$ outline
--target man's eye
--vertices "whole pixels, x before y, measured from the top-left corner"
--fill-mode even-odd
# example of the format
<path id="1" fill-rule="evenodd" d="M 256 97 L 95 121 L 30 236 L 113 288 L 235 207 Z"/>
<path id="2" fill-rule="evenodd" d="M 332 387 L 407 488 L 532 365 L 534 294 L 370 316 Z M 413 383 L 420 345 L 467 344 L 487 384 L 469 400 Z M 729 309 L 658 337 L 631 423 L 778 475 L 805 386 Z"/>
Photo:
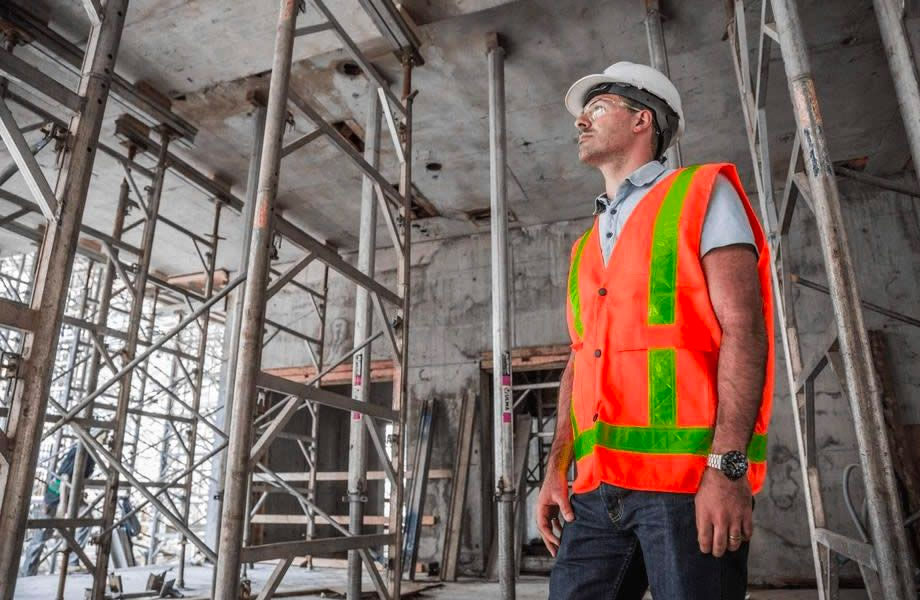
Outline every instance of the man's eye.
<path id="1" fill-rule="evenodd" d="M 603 115 L 606 111 L 605 107 L 601 106 L 597 106 L 592 109 L 591 114 L 592 120 L 596 119 Z"/>

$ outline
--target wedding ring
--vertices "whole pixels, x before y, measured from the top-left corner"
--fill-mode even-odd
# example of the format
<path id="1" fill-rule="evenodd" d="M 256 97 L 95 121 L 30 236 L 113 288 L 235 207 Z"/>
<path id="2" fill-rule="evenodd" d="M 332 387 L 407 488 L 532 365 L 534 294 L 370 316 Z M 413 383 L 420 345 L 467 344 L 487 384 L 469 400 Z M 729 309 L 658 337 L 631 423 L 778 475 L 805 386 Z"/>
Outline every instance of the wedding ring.
<path id="1" fill-rule="evenodd" d="M 737 535 L 730 535 L 729 534 L 728 539 L 732 541 L 736 541 L 743 540 L 743 536 Z"/>

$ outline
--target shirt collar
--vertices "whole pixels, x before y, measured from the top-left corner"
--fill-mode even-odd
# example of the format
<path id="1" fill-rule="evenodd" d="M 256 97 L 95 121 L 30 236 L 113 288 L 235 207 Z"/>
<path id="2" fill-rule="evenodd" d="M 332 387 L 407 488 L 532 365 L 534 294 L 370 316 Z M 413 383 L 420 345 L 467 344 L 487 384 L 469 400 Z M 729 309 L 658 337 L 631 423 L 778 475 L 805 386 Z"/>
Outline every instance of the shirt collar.
<path id="1" fill-rule="evenodd" d="M 656 160 L 652 160 L 636 169 L 625 178 L 625 182 L 629 182 L 634 187 L 642 187 L 648 185 L 656 180 L 666 169 L 665 165 L 661 162 Z M 602 193 L 595 198 L 594 207 L 594 214 L 595 216 L 606 211 L 609 204 L 609 199 L 605 193 Z"/>

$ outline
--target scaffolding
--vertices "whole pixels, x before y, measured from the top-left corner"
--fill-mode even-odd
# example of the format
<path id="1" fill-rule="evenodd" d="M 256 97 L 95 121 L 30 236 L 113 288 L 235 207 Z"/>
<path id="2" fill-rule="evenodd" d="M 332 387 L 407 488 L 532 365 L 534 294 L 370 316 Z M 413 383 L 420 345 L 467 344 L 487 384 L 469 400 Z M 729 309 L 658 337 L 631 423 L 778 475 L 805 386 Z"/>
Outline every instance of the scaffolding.
<path id="1" fill-rule="evenodd" d="M 9 5 L 0 10 L 7 40 L 0 54 L 0 132 L 15 164 L 0 174 L 3 183 L 18 172 L 28 185 L 32 201 L 0 188 L 0 198 L 16 208 L 0 220 L 0 226 L 41 244 L 37 256 L 6 257 L 0 266 L 3 380 L 0 534 L 6 541 L 0 554 L 0 598 L 12 599 L 26 530 L 56 532 L 63 556 L 59 568 L 52 549 L 50 570 L 60 569 L 59 596 L 63 594 L 71 552 L 93 576 L 92 598 L 106 598 L 109 569 L 125 562 L 123 525 L 140 514 L 149 524 L 145 554 L 151 564 L 166 550 L 178 559 L 178 585 L 183 586 L 188 546 L 215 565 L 214 598 L 237 598 L 242 564 L 272 558 L 281 559 L 259 598 L 270 598 L 296 556 L 350 550 L 349 598 L 359 598 L 363 565 L 382 599 L 400 596 L 402 535 L 409 312 L 412 125 L 412 67 L 422 63 L 415 35 L 391 0 L 365 0 L 361 2 L 403 66 L 402 93 L 397 96 L 321 0 L 311 2 L 323 22 L 297 27 L 297 15 L 306 12 L 304 1 L 282 1 L 268 98 L 252 95 L 254 139 L 245 200 L 171 151 L 174 140 L 193 141 L 196 128 L 170 111 L 167 103 L 114 74 L 127 0 L 85 4 L 92 25 L 85 54 L 21 7 Z M 282 158 L 323 136 L 353 161 L 363 174 L 359 263 L 354 267 L 329 246 L 273 212 Z M 331 30 L 370 81 L 367 138 L 363 155 L 289 84 L 294 38 Z M 316 505 L 318 408 L 321 404 L 352 414 L 348 529 Z M 357 284 L 355 348 L 328 365 L 324 359 L 327 279 L 330 268 Z M 304 507 L 306 541 L 250 545 L 249 524 L 269 493 L 289 493 Z M 81 223 L 97 150 L 120 164 L 124 171 L 111 235 Z M 294 415 L 305 409 L 311 416 L 311 435 L 295 436 L 310 468 L 307 490 L 298 489 L 267 467 L 266 453 Z M 190 239 L 203 266 L 192 285 L 156 275 L 150 267 L 158 224 L 179 231 Z M 204 192 L 214 208 L 209 234 L 199 234 L 159 214 L 167 173 Z M 281 334 L 303 341 L 316 371 L 312 379 L 302 384 L 266 373 L 259 367 L 262 349 Z M 381 458 L 392 493 L 385 518 L 387 533 L 363 532 L 368 439 Z M 314 337 L 265 314 L 268 301 L 284 287 L 304 294 L 314 309 Z M 382 407 L 368 403 L 371 343 L 386 339 L 395 364 L 392 406 Z M 231 281 L 216 264 L 222 211 L 241 213 L 245 240 L 237 274 Z M 383 215 L 398 262 L 396 290 L 374 279 L 377 210 Z M 75 91 L 49 77 L 14 52 L 21 44 L 32 44 L 82 77 Z M 201 539 L 202 499 L 213 482 L 222 501 L 222 529 L 216 549 Z M 118 118 L 116 132 L 127 152 L 99 141 L 109 91 L 133 111 Z M 32 493 L 61 478 L 63 494 L 57 514 L 30 518 Z M 385 117 L 398 161 L 399 186 L 390 185 L 380 167 L 380 129 Z M 323 376 L 352 359 L 352 397 L 342 396 L 320 388 Z M 61 166 L 57 188 L 53 192 L 34 156 L 53 143 Z M 271 264 L 274 249 L 281 237 L 301 250 L 302 258 L 280 270 Z M 316 130 L 283 144 L 290 108 L 314 123 Z M 322 266 L 321 290 L 295 280 L 313 262 Z M 389 582 L 385 582 L 369 549 L 387 547 Z M 212 375 L 220 369 L 219 348 L 226 357 L 224 389 L 218 401 Z M 25 115 L 39 117 L 43 136 L 30 145 L 25 138 L 38 127 L 19 125 Z M 58 462 L 73 447 L 73 478 L 59 477 Z M 316 521 L 332 525 L 342 537 L 314 539 Z M 22 216 L 43 214 L 44 233 L 17 222 Z M 95 527 L 95 552 L 85 552 L 77 537 Z M 209 461 L 219 461 L 217 483 L 199 475 Z M 83 476 L 88 460 L 104 473 L 101 480 Z M 140 245 L 125 242 L 125 232 L 140 229 Z M 230 307 L 225 318 L 217 309 L 223 301 Z M 29 96 L 55 107 L 48 111 Z M 376 423 L 388 424 L 382 437 Z"/>
<path id="2" fill-rule="evenodd" d="M 883 413 L 880 383 L 876 371 L 842 214 L 835 168 L 831 160 L 797 3 L 793 0 L 762 0 L 753 46 L 747 35 L 746 3 L 734 0 L 730 5 L 728 31 L 763 222 L 770 245 L 773 286 L 778 303 L 778 319 L 803 480 L 814 564 L 821 600 L 838 598 L 838 556 L 857 562 L 870 598 L 906 599 L 915 597 L 913 573 Z M 816 438 L 815 379 L 827 366 L 831 366 L 848 400 L 852 412 L 866 496 L 868 527 L 861 541 L 830 530 L 821 489 Z M 834 316 L 828 333 L 813 356 L 802 356 L 792 288 L 795 284 L 789 247 L 789 232 L 797 199 L 802 199 L 816 221 Z M 919 165 L 920 95 L 903 21 L 903 13 L 892 0 L 875 0 L 875 7 L 916 169 Z M 786 177 L 779 192 L 773 182 L 767 124 L 766 97 L 773 44 L 779 47 L 797 126 Z M 750 57 L 753 49 L 756 63 L 752 67 Z"/>

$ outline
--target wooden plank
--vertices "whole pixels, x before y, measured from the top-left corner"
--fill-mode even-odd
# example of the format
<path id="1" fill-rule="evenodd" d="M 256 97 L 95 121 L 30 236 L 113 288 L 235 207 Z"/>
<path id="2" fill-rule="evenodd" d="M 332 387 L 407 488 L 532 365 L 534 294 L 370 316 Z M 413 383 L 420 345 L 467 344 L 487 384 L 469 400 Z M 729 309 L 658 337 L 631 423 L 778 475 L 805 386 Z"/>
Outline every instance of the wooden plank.
<path id="1" fill-rule="evenodd" d="M 274 375 L 300 383 L 304 383 L 313 379 L 318 372 L 315 366 L 311 365 L 265 369 L 265 372 Z M 394 364 L 392 359 L 372 360 L 370 367 L 370 377 L 372 382 L 393 381 Z M 350 361 L 335 368 L 322 378 L 322 383 L 326 385 L 351 385 L 352 365 Z"/>
<path id="2" fill-rule="evenodd" d="M 460 429 L 458 433 L 458 450 L 453 472 L 453 480 L 443 547 L 441 575 L 441 581 L 456 581 L 463 522 L 463 515 L 468 484 L 474 432 L 477 413 L 477 399 L 473 390 L 467 390 L 462 399 L 460 422 Z"/>
<path id="3" fill-rule="evenodd" d="M 882 393 L 882 407 L 894 464 L 899 465 L 894 473 L 906 493 L 908 515 L 920 510 L 920 470 L 915 459 L 911 452 L 912 444 L 899 413 L 897 399 L 894 392 L 895 388 L 889 361 L 887 344 L 883 331 L 871 330 L 868 332 L 874 367 Z M 911 527 L 911 536 L 915 549 L 920 549 L 920 527 Z"/>
<path id="4" fill-rule="evenodd" d="M 567 345 L 548 345 L 544 346 L 538 346 L 518 348 L 513 349 L 511 353 L 512 371 L 522 371 L 546 369 L 555 367 L 564 368 L 571 354 L 571 348 Z M 480 366 L 487 371 L 495 368 L 491 350 L 481 353 Z"/>

